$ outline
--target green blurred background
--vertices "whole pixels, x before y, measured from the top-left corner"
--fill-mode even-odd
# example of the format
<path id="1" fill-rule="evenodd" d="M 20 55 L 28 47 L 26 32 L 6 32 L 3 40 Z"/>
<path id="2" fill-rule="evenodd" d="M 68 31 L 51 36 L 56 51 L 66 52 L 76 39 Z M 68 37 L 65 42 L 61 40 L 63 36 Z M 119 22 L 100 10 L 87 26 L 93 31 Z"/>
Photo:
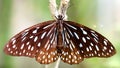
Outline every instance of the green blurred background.
<path id="1" fill-rule="evenodd" d="M 114 45 L 117 51 L 116 55 L 113 56 L 109 58 L 95 58 L 85 59 L 84 61 L 77 65 L 71 65 L 61 62 L 60 63 L 59 68 L 120 68 L 120 27 L 120 0 L 71 0 L 70 5 L 68 9 L 68 20 L 71 20 L 80 23 L 93 29 L 97 31 L 109 39 Z M 47 0 L 0 0 L 0 68 L 54 68 L 56 63 L 54 63 L 47 65 L 43 65 L 36 62 L 35 59 L 33 59 L 26 57 L 15 57 L 4 54 L 3 49 L 4 46 L 10 38 L 11 37 L 22 30 L 32 25 L 36 24 L 40 22 L 47 21 L 53 19 L 51 16 L 49 9 L 49 1 Z M 59 0 L 57 0 L 58 2 L 59 4 Z"/>

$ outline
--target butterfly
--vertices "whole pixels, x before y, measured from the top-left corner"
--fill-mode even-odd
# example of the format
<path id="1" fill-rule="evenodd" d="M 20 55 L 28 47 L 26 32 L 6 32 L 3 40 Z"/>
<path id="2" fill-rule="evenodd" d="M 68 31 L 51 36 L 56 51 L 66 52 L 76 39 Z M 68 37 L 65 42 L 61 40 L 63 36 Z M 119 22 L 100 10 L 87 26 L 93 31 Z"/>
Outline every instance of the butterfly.
<path id="1" fill-rule="evenodd" d="M 94 30 L 87 27 L 81 24 L 75 23 L 77 22 L 67 21 L 63 20 L 64 17 L 62 15 L 58 15 L 57 20 L 52 20 L 40 23 L 32 26 L 22 31 L 16 35 L 12 37 L 6 45 L 5 44 L 4 52 L 9 55 L 16 56 L 24 56 L 34 58 L 36 59 L 36 61 L 42 64 L 49 64 L 54 62 L 59 58 L 64 62 L 70 64 L 77 64 L 83 61 L 85 57 L 86 58 L 97 57 L 102 57 L 106 58 L 114 55 L 116 52 L 114 47 L 110 41 L 99 33 Z"/>

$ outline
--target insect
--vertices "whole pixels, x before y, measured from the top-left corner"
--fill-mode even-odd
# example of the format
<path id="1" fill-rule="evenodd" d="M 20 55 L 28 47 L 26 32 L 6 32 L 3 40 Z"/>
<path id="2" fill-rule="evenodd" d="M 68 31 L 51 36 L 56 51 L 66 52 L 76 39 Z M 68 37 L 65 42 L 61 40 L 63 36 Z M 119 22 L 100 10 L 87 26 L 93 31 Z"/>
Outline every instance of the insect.
<path id="1" fill-rule="evenodd" d="M 83 25 L 79 24 L 75 22 L 69 21 L 65 21 L 65 18 L 67 18 L 66 14 L 68 6 L 70 0 L 61 0 L 61 3 L 59 9 L 57 9 L 56 4 L 53 4 L 57 1 L 55 0 L 49 0 L 51 12 L 56 19 L 57 20 L 52 20 L 40 23 L 36 25 L 30 27 L 22 31 L 16 35 L 12 37 L 6 45 L 4 49 L 4 52 L 9 55 L 16 56 L 24 56 L 34 58 L 36 59 L 36 61 L 42 64 L 49 64 L 54 62 L 59 58 L 64 62 L 70 64 L 77 64 L 83 61 L 85 57 L 86 58 L 97 57 L 102 57 L 106 58 L 112 56 L 116 53 L 115 49 L 109 40 L 97 32 Z"/>
<path id="2" fill-rule="evenodd" d="M 97 57 L 102 57 L 106 58 L 111 56 L 115 54 L 116 53 L 115 49 L 109 40 L 107 39 L 97 32 L 83 25 L 79 24 L 75 22 L 69 21 L 64 21 L 63 18 L 65 18 L 61 15 L 60 14 L 57 18 L 57 20 L 52 20 L 41 23 L 38 24 L 30 27 L 22 31 L 10 39 L 10 40 L 6 45 L 4 49 L 4 52 L 7 54 L 14 56 L 24 56 L 29 57 L 37 59 L 35 60 L 42 64 L 48 64 L 54 62 L 59 58 L 66 63 L 71 64 L 77 64 L 83 61 L 85 57 L 86 58 Z"/>

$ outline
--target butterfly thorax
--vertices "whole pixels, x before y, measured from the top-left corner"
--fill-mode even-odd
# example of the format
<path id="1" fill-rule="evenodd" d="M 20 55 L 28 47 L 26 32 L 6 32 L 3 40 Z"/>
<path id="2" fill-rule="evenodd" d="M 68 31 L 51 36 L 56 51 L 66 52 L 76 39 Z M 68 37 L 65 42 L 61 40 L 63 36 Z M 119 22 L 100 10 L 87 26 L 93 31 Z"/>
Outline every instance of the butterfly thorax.
<path id="1" fill-rule="evenodd" d="M 57 48 L 59 53 L 60 53 L 62 48 L 63 48 L 63 16 L 59 15 L 57 19 Z"/>

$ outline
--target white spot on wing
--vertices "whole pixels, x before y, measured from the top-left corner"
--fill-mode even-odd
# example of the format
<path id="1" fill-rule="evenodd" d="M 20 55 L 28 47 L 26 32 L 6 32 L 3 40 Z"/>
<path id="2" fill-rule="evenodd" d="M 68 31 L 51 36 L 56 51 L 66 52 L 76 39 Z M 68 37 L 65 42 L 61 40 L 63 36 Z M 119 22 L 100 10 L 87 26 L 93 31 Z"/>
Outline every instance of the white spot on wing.
<path id="1" fill-rule="evenodd" d="M 22 40 L 22 43 L 26 38 L 25 36 Z"/>
<path id="2" fill-rule="evenodd" d="M 83 42 L 86 43 L 86 41 L 85 37 L 82 37 Z"/>
<path id="3" fill-rule="evenodd" d="M 9 46 L 7 43 L 6 47 L 8 48 Z"/>
<path id="4" fill-rule="evenodd" d="M 106 49 L 108 48 L 104 46 L 105 51 Z"/>
<path id="5" fill-rule="evenodd" d="M 95 42 L 96 41 L 98 44 L 98 40 L 95 38 L 93 38 Z"/>
<path id="6" fill-rule="evenodd" d="M 30 42 L 27 42 L 26 45 L 29 45 Z"/>
<path id="7" fill-rule="evenodd" d="M 90 40 L 90 37 L 85 37 L 89 40 Z"/>
<path id="8" fill-rule="evenodd" d="M 49 58 L 52 56 L 49 54 L 48 57 Z"/>
<path id="9" fill-rule="evenodd" d="M 77 39 L 79 39 L 79 37 L 77 33 L 75 31 L 74 33 Z"/>
<path id="10" fill-rule="evenodd" d="M 38 32 L 36 31 L 39 29 L 35 29 L 32 33 L 34 34 Z"/>
<path id="11" fill-rule="evenodd" d="M 97 50 L 98 52 L 99 50 L 99 49 L 97 45 L 95 45 L 95 46 Z"/>
<path id="12" fill-rule="evenodd" d="M 70 49 L 73 51 L 72 45 L 70 43 Z"/>
<path id="13" fill-rule="evenodd" d="M 93 33 L 91 33 L 93 37 L 94 36 L 97 40 L 98 39 L 97 35 Z"/>
<path id="14" fill-rule="evenodd" d="M 70 28 L 67 28 L 67 29 L 71 36 L 73 36 L 72 32 L 68 29 Z"/>
<path id="15" fill-rule="evenodd" d="M 28 50 L 30 50 L 31 46 L 30 44 L 28 47 Z"/>
<path id="16" fill-rule="evenodd" d="M 87 35 L 87 33 L 82 27 L 81 29 L 84 35 Z"/>
<path id="17" fill-rule="evenodd" d="M 97 54 L 97 51 L 95 49 L 94 53 Z"/>
<path id="18" fill-rule="evenodd" d="M 14 51 L 10 51 L 11 55 L 13 52 Z"/>
<path id="19" fill-rule="evenodd" d="M 92 50 L 92 48 L 93 47 L 89 46 L 89 49 Z"/>
<path id="20" fill-rule="evenodd" d="M 66 31 L 66 34 L 70 40 L 70 36 Z"/>
<path id="21" fill-rule="evenodd" d="M 25 48 L 24 47 L 24 44 L 22 44 L 21 49 Z"/>
<path id="22" fill-rule="evenodd" d="M 11 46 L 14 48 L 17 46 L 15 45 Z"/>
<path id="23" fill-rule="evenodd" d="M 12 41 L 16 39 L 14 38 L 11 39 Z"/>
<path id="24" fill-rule="evenodd" d="M 75 46 L 73 42 L 71 41 L 70 41 L 72 45 L 73 48 L 75 48 Z"/>
<path id="25" fill-rule="evenodd" d="M 112 51 L 113 49 L 113 47 L 111 46 Z"/>
<path id="26" fill-rule="evenodd" d="M 16 54 L 18 54 L 18 51 L 16 51 Z"/>
<path id="27" fill-rule="evenodd" d="M 80 43 L 79 46 L 82 47 L 83 47 L 82 43 Z"/>
<path id="28" fill-rule="evenodd" d="M 34 37 L 32 36 L 30 36 L 30 39 Z"/>
<path id="29" fill-rule="evenodd" d="M 95 31 L 91 30 L 92 33 L 95 33 Z"/>
<path id="30" fill-rule="evenodd" d="M 25 32 L 22 34 L 22 38 L 25 37 L 28 33 L 29 32 Z"/>
<path id="31" fill-rule="evenodd" d="M 65 24 L 74 29 L 77 30 L 77 28 L 67 23 L 65 23 Z"/>
<path id="32" fill-rule="evenodd" d="M 41 36 L 41 39 L 43 39 L 46 33 L 45 31 Z"/>
<path id="33" fill-rule="evenodd" d="M 34 46 L 32 46 L 31 49 L 32 52 L 34 50 Z"/>
<path id="34" fill-rule="evenodd" d="M 45 45 L 44 47 L 47 48 L 48 45 L 50 40 L 48 40 Z"/>
<path id="35" fill-rule="evenodd" d="M 69 41 L 66 35 L 65 37 L 67 42 L 69 45 Z"/>
<path id="36" fill-rule="evenodd" d="M 109 53 L 106 54 L 109 55 Z"/>
<path id="37" fill-rule="evenodd" d="M 52 24 L 50 24 L 42 28 L 44 29 L 48 28 L 54 24 L 53 22 Z"/>
<path id="38" fill-rule="evenodd" d="M 50 48 L 50 44 L 48 45 L 46 50 L 49 50 Z"/>
<path id="39" fill-rule="evenodd" d="M 107 45 L 107 43 L 104 39 L 104 44 Z"/>
<path id="40" fill-rule="evenodd" d="M 16 40 L 14 39 L 12 43 L 13 44 L 15 44 Z"/>
<path id="41" fill-rule="evenodd" d="M 30 29 L 26 29 L 25 32 L 28 32 L 29 30 Z"/>
<path id="42" fill-rule="evenodd" d="M 39 42 L 37 46 L 40 47 L 41 43 Z"/>
<path id="43" fill-rule="evenodd" d="M 25 54 L 28 55 L 28 52 Z"/>
<path id="44" fill-rule="evenodd" d="M 34 39 L 34 42 L 36 42 L 38 38 L 38 37 L 37 35 Z"/>
<path id="45" fill-rule="evenodd" d="M 86 48 L 87 52 L 89 52 L 89 48 L 88 47 Z"/>
<path id="46" fill-rule="evenodd" d="M 109 50 L 110 53 L 113 51 Z"/>
<path id="47" fill-rule="evenodd" d="M 54 40 L 54 38 L 52 38 L 50 42 L 52 44 Z"/>
<path id="48" fill-rule="evenodd" d="M 51 28 L 50 30 L 47 34 L 47 36 L 50 35 L 50 34 L 52 30 Z"/>
<path id="49" fill-rule="evenodd" d="M 25 50 L 23 50 L 23 53 L 25 53 Z"/>
<path id="50" fill-rule="evenodd" d="M 9 49 L 8 47 L 8 51 L 11 51 L 10 47 Z"/>
<path id="51" fill-rule="evenodd" d="M 93 43 L 90 43 L 91 46 L 94 46 Z"/>
<path id="52" fill-rule="evenodd" d="M 100 56 L 100 54 L 97 55 Z"/>
<path id="53" fill-rule="evenodd" d="M 74 62 L 77 63 L 77 61 Z"/>
<path id="54" fill-rule="evenodd" d="M 81 50 L 82 53 L 85 53 L 83 52 L 85 51 Z"/>

